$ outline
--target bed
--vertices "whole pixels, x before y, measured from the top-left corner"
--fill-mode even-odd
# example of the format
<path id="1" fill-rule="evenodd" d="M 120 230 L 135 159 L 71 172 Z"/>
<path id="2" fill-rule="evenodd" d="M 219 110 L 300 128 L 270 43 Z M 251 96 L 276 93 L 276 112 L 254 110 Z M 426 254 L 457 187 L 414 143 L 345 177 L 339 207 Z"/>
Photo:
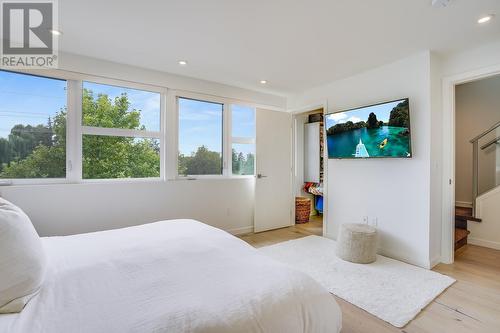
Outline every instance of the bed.
<path id="1" fill-rule="evenodd" d="M 48 260 L 48 269 L 39 294 L 32 299 L 20 313 L 0 315 L 0 332 L 46 332 L 50 333 L 95 332 L 272 332 L 340 332 L 341 312 L 332 295 L 306 275 L 261 255 L 254 248 L 237 238 L 221 230 L 193 220 L 170 220 L 121 229 L 69 236 L 41 238 Z"/>

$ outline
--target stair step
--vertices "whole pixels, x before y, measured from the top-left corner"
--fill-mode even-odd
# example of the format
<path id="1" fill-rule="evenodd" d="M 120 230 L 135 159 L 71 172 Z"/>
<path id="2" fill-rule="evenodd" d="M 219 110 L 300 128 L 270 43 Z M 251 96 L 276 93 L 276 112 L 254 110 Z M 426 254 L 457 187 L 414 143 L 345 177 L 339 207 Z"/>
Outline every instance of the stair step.
<path id="1" fill-rule="evenodd" d="M 455 242 L 454 246 L 455 250 L 457 250 L 467 244 L 467 238 L 470 233 L 471 232 L 465 229 L 455 228 Z"/>
<path id="2" fill-rule="evenodd" d="M 455 217 L 456 220 L 467 221 L 478 222 L 482 222 L 482 219 L 467 215 L 462 215 L 456 214 Z"/>
<path id="3" fill-rule="evenodd" d="M 471 232 L 465 229 L 455 228 L 455 243 L 456 243 L 462 240 L 467 237 L 470 233 Z"/>
<path id="4" fill-rule="evenodd" d="M 482 219 L 472 216 L 472 208 L 464 207 L 455 207 L 455 218 L 456 220 L 465 221 L 482 222 Z"/>

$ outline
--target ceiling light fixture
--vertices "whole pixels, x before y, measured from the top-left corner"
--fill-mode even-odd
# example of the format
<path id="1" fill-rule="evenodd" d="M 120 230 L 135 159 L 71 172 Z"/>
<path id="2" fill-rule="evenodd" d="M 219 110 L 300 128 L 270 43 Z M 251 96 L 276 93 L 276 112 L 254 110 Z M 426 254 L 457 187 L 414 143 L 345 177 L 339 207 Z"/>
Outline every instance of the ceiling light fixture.
<path id="1" fill-rule="evenodd" d="M 440 8 L 448 6 L 451 0 L 432 0 L 432 6 L 436 8 Z"/>
<path id="2" fill-rule="evenodd" d="M 58 30 L 52 29 L 51 28 L 50 33 L 51 33 L 56 36 L 58 36 L 62 35 L 62 32 Z"/>
<path id="3" fill-rule="evenodd" d="M 178 64 L 182 66 L 186 66 L 187 65 L 187 61 L 183 60 L 179 60 L 178 63 Z"/>
<path id="4" fill-rule="evenodd" d="M 492 14 L 479 18 L 477 22 L 480 24 L 483 24 L 488 22 L 492 19 L 494 15 Z"/>
<path id="5" fill-rule="evenodd" d="M 260 80 L 260 83 L 263 84 L 267 84 L 267 80 Z"/>

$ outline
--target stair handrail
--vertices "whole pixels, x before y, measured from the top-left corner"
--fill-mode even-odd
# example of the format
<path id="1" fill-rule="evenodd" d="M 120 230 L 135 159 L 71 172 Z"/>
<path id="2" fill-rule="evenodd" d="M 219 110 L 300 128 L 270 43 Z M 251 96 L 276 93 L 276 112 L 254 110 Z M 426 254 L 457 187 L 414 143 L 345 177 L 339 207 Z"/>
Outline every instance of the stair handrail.
<path id="1" fill-rule="evenodd" d="M 500 127 L 500 120 L 493 125 L 489 128 L 470 140 L 473 146 L 473 183 L 472 188 L 473 192 L 472 199 L 472 215 L 476 218 L 476 201 L 478 194 L 478 177 L 479 179 L 478 170 L 479 172 L 478 163 L 478 151 L 479 153 L 478 141 L 485 136 Z M 490 141 L 487 145 L 488 146 L 498 141 L 499 138 L 495 138 L 497 139 Z M 486 145 L 483 145 L 480 149 L 484 149 Z"/>
<path id="2" fill-rule="evenodd" d="M 472 143 L 476 142 L 486 135 L 488 134 L 497 128 L 500 127 L 500 121 L 499 121 L 496 123 L 488 129 L 483 132 L 472 139 L 471 138 L 470 143 Z"/>

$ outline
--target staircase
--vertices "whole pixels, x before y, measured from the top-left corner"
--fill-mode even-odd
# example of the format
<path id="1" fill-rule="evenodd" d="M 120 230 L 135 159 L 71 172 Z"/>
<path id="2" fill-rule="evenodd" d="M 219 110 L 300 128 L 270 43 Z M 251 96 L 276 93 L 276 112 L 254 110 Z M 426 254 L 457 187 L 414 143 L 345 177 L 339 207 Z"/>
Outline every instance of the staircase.
<path id="1" fill-rule="evenodd" d="M 459 207 L 455 207 L 455 250 L 457 250 L 463 246 L 467 244 L 467 239 L 470 232 L 468 229 L 468 222 L 475 222 L 480 223 L 482 220 L 473 216 L 473 212 L 472 208 Z"/>
<path id="2" fill-rule="evenodd" d="M 500 187 L 500 177 L 496 174 L 500 168 L 500 120 L 478 135 L 470 140 L 472 147 L 472 177 L 472 208 L 455 207 L 455 251 L 466 244 L 469 233 L 468 226 L 469 222 L 477 223 L 483 221 L 475 216 L 477 216 L 476 204 L 479 197 L 487 192 Z"/>

